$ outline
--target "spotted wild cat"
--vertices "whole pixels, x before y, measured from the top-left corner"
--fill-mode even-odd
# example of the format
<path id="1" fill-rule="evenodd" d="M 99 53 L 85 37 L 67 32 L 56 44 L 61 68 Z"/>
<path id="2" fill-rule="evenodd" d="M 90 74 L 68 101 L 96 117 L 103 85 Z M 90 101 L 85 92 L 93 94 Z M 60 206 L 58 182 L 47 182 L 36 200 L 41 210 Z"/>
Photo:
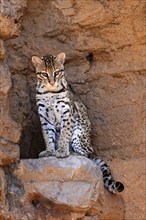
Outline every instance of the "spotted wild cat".
<path id="1" fill-rule="evenodd" d="M 43 134 L 46 146 L 46 150 L 40 153 L 38 157 L 47 157 L 52 155 L 63 158 L 69 156 L 71 152 L 74 152 L 87 157 L 91 159 L 99 166 L 101 170 L 103 175 L 103 179 L 105 187 L 110 191 L 114 193 L 123 191 L 124 187 L 122 183 L 114 181 L 114 180 L 108 167 L 105 162 L 101 159 L 97 159 L 94 155 L 93 149 L 91 145 L 90 136 L 91 127 L 90 125 L 90 121 L 87 114 L 85 106 L 75 97 L 69 89 L 67 82 L 65 78 L 64 67 L 65 57 L 65 53 L 61 53 L 56 56 L 50 55 L 44 56 L 41 58 L 34 56 L 32 57 L 32 61 L 36 69 L 37 79 L 36 98 L 42 129 Z"/>

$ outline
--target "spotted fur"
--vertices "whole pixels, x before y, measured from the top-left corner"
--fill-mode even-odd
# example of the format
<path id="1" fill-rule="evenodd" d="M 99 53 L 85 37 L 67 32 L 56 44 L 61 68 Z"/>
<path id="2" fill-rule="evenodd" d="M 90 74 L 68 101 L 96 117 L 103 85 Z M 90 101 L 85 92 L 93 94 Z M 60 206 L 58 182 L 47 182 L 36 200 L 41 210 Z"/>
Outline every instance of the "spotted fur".
<path id="1" fill-rule="evenodd" d="M 90 136 L 91 127 L 89 118 L 88 117 L 85 106 L 74 96 L 68 88 L 64 73 L 64 68 L 65 54 L 61 53 L 56 56 L 50 55 L 44 56 L 41 58 L 34 56 L 32 57 L 32 61 L 36 69 L 37 76 L 38 82 L 37 81 L 36 96 L 38 111 L 42 127 L 42 130 L 46 146 L 46 150 L 40 153 L 38 157 L 44 157 L 53 155 L 57 157 L 68 157 L 72 151 L 74 152 L 87 157 L 93 160 L 100 168 L 102 172 L 104 184 L 107 189 L 113 193 L 120 192 L 125 188 L 122 183 L 114 181 L 109 168 L 104 161 L 95 157 L 93 149 L 91 145 Z"/>

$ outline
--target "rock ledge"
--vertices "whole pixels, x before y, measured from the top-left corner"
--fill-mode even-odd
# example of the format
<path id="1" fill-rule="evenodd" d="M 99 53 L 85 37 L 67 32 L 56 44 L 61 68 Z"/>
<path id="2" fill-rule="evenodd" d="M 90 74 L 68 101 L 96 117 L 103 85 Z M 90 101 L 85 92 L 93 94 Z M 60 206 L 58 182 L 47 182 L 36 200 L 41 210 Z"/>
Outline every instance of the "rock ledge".
<path id="1" fill-rule="evenodd" d="M 81 156 L 69 156 L 68 158 L 58 159 L 54 157 L 35 159 L 31 159 L 21 160 L 20 163 L 8 170 L 6 170 L 6 178 L 9 178 L 9 174 L 11 177 L 11 181 L 8 181 L 8 190 L 7 194 L 8 202 L 8 206 L 11 207 L 11 220 L 16 219 L 17 214 L 19 219 L 47 219 L 51 220 L 62 219 L 68 220 L 81 218 L 82 219 L 92 219 L 93 216 L 96 216 L 96 219 L 114 219 L 123 220 L 123 204 L 121 198 L 108 192 L 103 188 L 102 174 L 99 168 L 90 160 Z M 5 216 L 8 215 L 8 208 L 5 207 Z M 7 187 L 3 187 L 3 192 Z M 2 193 L 6 196 L 6 191 Z"/>

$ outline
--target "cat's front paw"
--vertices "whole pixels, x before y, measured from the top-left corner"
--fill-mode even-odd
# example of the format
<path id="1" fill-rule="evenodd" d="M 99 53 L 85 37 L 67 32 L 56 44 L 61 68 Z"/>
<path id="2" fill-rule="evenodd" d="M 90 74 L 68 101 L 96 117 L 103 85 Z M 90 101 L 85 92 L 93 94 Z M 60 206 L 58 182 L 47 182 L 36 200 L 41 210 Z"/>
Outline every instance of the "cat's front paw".
<path id="1" fill-rule="evenodd" d="M 47 157 L 52 156 L 54 155 L 52 151 L 43 151 L 39 153 L 39 158 L 43 157 Z"/>
<path id="2" fill-rule="evenodd" d="M 60 158 L 64 158 L 69 156 L 70 154 L 69 149 L 67 148 L 60 147 L 62 148 L 58 148 L 56 151 L 56 157 Z"/>

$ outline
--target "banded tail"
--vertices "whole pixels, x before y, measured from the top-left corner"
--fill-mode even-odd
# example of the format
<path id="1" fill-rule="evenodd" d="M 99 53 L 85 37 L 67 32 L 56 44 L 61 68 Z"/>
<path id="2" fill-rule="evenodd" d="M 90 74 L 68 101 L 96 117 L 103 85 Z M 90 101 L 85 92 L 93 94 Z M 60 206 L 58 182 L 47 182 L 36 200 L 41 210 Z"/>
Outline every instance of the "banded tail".
<path id="1" fill-rule="evenodd" d="M 91 155 L 93 156 L 88 157 L 93 160 L 101 170 L 103 175 L 103 179 L 104 185 L 109 191 L 113 193 L 122 192 L 124 189 L 124 185 L 120 182 L 114 180 L 112 176 L 111 172 L 108 166 L 102 159 L 97 159 L 95 156 Z"/>

